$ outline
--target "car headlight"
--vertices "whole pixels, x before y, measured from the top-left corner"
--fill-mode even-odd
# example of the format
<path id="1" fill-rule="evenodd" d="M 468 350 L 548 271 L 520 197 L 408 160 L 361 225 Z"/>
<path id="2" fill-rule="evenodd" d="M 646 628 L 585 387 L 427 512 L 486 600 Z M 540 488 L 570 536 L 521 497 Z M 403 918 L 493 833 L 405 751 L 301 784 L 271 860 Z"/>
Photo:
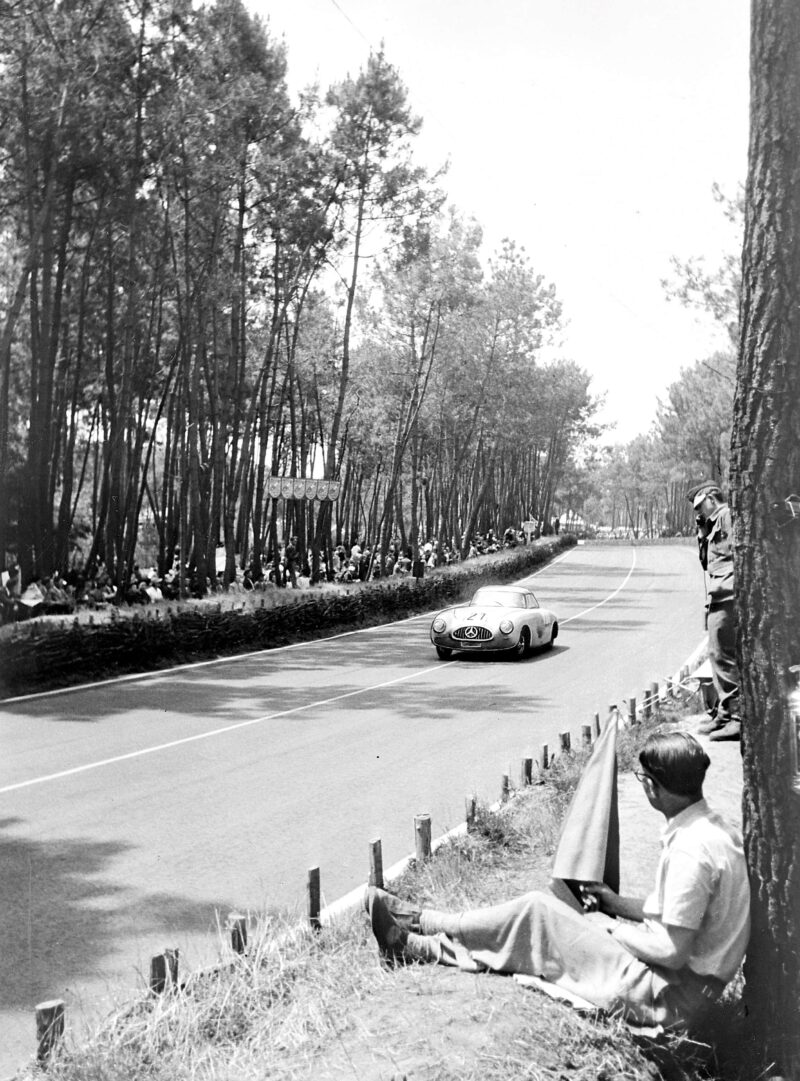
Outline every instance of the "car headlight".
<path id="1" fill-rule="evenodd" d="M 499 629 L 502 634 L 507 635 L 511 634 L 514 629 L 514 625 L 512 621 L 508 619 L 504 619 L 499 624 Z"/>
<path id="2" fill-rule="evenodd" d="M 439 634 L 444 632 L 447 627 L 447 623 L 445 619 L 441 617 L 437 617 L 433 622 L 432 629 L 434 632 Z"/>

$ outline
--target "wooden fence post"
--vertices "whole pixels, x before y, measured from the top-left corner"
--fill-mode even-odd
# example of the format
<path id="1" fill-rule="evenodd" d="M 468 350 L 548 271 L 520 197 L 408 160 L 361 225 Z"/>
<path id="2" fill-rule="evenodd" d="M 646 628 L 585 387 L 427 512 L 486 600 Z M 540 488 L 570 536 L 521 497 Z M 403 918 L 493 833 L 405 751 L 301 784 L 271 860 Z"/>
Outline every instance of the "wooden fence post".
<path id="1" fill-rule="evenodd" d="M 548 744 L 544 743 L 541 748 L 541 770 L 547 770 L 550 764 L 549 757 L 549 749 Z"/>
<path id="2" fill-rule="evenodd" d="M 150 979 L 149 984 L 151 993 L 159 995 L 168 990 L 174 990 L 178 984 L 179 962 L 179 948 L 172 949 L 166 948 L 163 953 L 152 957 L 150 967 Z"/>
<path id="3" fill-rule="evenodd" d="M 510 794 L 510 779 L 508 773 L 503 773 L 501 781 L 501 803 L 505 803 L 508 802 Z"/>
<path id="4" fill-rule="evenodd" d="M 308 869 L 307 892 L 307 903 L 309 923 L 313 930 L 319 930 L 321 926 L 320 914 L 321 908 L 320 868 L 317 866 Z"/>
<path id="5" fill-rule="evenodd" d="M 230 933 L 231 945 L 233 952 L 240 955 L 244 954 L 246 950 L 248 934 L 247 927 L 247 917 L 241 913 L 231 912 L 228 916 L 228 926 Z"/>
<path id="6" fill-rule="evenodd" d="M 599 738 L 601 731 L 601 725 L 600 714 L 599 712 L 595 712 L 593 720 L 595 738 Z"/>
<path id="7" fill-rule="evenodd" d="M 64 1035 L 65 1007 L 64 1000 L 56 999 L 39 1003 L 35 1008 L 37 1040 L 37 1061 L 40 1067 L 46 1068 L 51 1058 L 56 1051 Z"/>
<path id="8" fill-rule="evenodd" d="M 421 862 L 430 858 L 431 854 L 431 821 L 430 814 L 426 813 L 415 815 L 414 823 L 415 833 L 415 849 L 416 859 Z"/>
<path id="9" fill-rule="evenodd" d="M 651 701 L 653 713 L 655 713 L 658 707 L 660 692 L 659 684 L 656 680 L 651 683 Z"/>
<path id="10" fill-rule="evenodd" d="M 368 885 L 383 889 L 384 887 L 382 852 L 382 843 L 380 838 L 376 838 L 370 842 L 369 849 L 369 864 L 370 868 L 369 873 Z"/>
<path id="11" fill-rule="evenodd" d="M 628 703 L 628 721 L 630 725 L 635 725 L 637 722 L 637 707 L 636 703 L 637 701 L 635 696 L 630 696 Z"/>
<path id="12" fill-rule="evenodd" d="M 586 748 L 591 748 L 593 741 L 593 736 L 592 725 L 582 725 L 582 745 Z"/>
<path id="13" fill-rule="evenodd" d="M 528 756 L 527 756 L 522 759 L 521 766 L 521 786 L 524 787 L 532 785 L 532 776 L 533 758 Z"/>
<path id="14" fill-rule="evenodd" d="M 466 819 L 466 828 L 468 832 L 473 829 L 474 829 L 477 809 L 477 796 L 473 794 L 466 797 L 465 801 Z"/>
<path id="15" fill-rule="evenodd" d="M 645 720 L 649 719 L 651 715 L 651 706 L 649 694 L 649 691 L 646 687 L 642 692 L 642 719 Z"/>
<path id="16" fill-rule="evenodd" d="M 560 745 L 562 753 L 567 754 L 571 753 L 571 736 L 569 731 L 564 731 L 559 734 Z"/>

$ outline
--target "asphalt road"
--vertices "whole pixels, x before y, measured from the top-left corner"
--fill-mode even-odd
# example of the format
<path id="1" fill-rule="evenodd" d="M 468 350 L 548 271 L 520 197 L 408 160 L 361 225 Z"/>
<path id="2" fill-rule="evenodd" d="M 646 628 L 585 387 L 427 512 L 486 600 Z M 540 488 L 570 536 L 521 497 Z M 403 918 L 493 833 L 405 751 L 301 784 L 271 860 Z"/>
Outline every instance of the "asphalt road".
<path id="1" fill-rule="evenodd" d="M 184 971 L 213 960 L 218 952 L 217 918 L 232 910 L 303 909 L 307 867 L 320 865 L 324 901 L 331 902 L 367 878 L 369 840 L 381 837 L 385 867 L 414 849 L 413 817 L 422 810 L 431 813 L 434 837 L 462 821 L 466 794 L 497 799 L 503 772 L 518 774 L 520 760 L 568 728 L 575 738 L 594 713 L 678 669 L 702 636 L 702 579 L 693 545 L 605 547 L 586 545 L 571 550 L 529 579 L 541 603 L 557 611 L 561 632 L 555 650 L 520 662 L 477 657 L 439 663 L 428 639 L 429 616 L 268 652 L 0 704 L 0 995 L 0 1076 L 6 1076 L 33 1051 L 33 1005 L 45 998 L 64 997 L 74 1027 L 128 998 L 143 984 L 151 956 L 166 947 L 180 946 Z"/>

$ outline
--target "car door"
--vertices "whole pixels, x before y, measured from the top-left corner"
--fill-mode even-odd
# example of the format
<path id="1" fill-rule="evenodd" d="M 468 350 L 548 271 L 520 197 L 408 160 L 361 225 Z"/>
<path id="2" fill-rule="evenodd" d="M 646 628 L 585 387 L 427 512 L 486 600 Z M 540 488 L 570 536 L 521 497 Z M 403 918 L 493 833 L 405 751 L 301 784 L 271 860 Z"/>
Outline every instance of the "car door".
<path id="1" fill-rule="evenodd" d="M 526 601 L 528 624 L 531 630 L 531 639 L 533 643 L 543 643 L 545 636 L 545 621 L 542 612 L 534 595 L 529 593 L 526 597 Z"/>

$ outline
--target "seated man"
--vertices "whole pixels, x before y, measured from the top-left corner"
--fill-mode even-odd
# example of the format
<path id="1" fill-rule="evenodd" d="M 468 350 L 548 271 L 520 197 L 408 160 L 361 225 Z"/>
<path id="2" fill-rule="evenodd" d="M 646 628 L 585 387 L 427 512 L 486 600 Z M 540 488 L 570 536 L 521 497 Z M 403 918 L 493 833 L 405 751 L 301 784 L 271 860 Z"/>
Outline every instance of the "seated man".
<path id="1" fill-rule="evenodd" d="M 696 739 L 682 732 L 651 735 L 640 754 L 641 771 L 637 773 L 649 803 L 667 819 L 662 834 L 662 849 L 652 893 L 643 901 L 620 896 L 602 883 L 583 884 L 584 909 L 595 909 L 628 922 L 607 919 L 601 923 L 549 894 L 534 891 L 506 904 L 454 914 L 430 910 L 415 911 L 385 892 L 371 887 L 366 898 L 373 931 L 383 954 L 389 960 L 431 960 L 473 971 L 488 970 L 540 977 L 610 1013 L 619 1014 L 632 1024 L 658 1030 L 691 1027 L 700 1019 L 741 965 L 749 934 L 749 884 L 739 834 L 708 806 L 701 791 L 709 759 Z"/>

